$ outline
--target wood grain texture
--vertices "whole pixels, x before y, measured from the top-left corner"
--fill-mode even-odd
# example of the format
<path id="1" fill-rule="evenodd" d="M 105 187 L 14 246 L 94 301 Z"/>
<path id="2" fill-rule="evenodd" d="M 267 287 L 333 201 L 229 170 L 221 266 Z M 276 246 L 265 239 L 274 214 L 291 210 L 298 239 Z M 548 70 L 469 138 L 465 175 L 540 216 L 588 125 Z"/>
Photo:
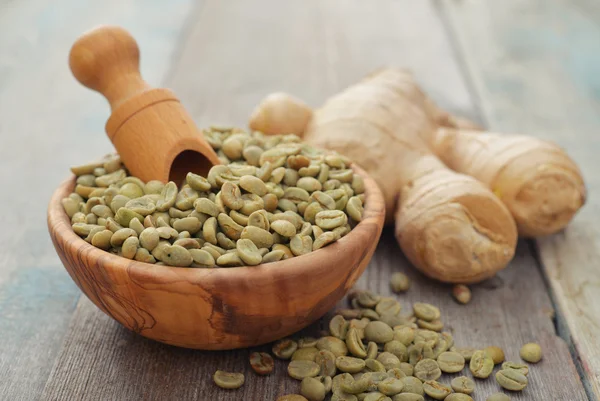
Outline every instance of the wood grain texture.
<path id="1" fill-rule="evenodd" d="M 110 139 L 130 173 L 146 182 L 153 180 L 182 182 L 189 171 L 206 176 L 213 165 L 220 164 L 218 156 L 206 140 L 174 93 L 168 89 L 154 88 L 141 78 L 139 67 L 140 53 L 138 44 L 128 31 L 122 27 L 103 25 L 82 34 L 72 46 L 69 56 L 69 65 L 73 74 L 81 84 L 104 95 L 111 105 L 112 113 L 106 124 L 106 131 Z"/>
<path id="2" fill-rule="evenodd" d="M 75 178 L 65 181 L 52 196 L 48 211 L 48 228 L 56 250 L 70 275 L 87 297 L 103 311 L 134 332 L 161 342 L 182 347 L 211 350 L 231 349 L 259 345 L 290 335 L 316 321 L 335 305 L 354 284 L 365 269 L 374 252 L 382 230 L 385 212 L 382 195 L 376 183 L 357 166 L 353 166 L 355 173 L 363 177 L 365 188 L 365 202 L 363 219 L 351 232 L 331 245 L 302 256 L 254 267 L 246 266 L 232 268 L 198 269 L 158 266 L 129 260 L 101 250 L 86 242 L 75 233 L 60 201 L 73 191 Z"/>
<path id="3" fill-rule="evenodd" d="M 565 230 L 558 234 L 537 240 L 541 260 L 559 312 L 559 331 L 567 338 L 591 396 L 600 397 L 600 341 L 597 333 L 600 322 L 600 303 L 597 261 L 600 257 L 600 230 L 598 222 L 598 210 L 600 206 L 600 180 L 598 174 L 598 130 L 600 126 L 600 83 L 597 72 L 600 67 L 600 9 L 597 2 L 584 0 L 570 1 L 526 1 L 511 0 L 500 3 L 465 1 L 444 1 L 452 28 L 455 33 L 487 121 L 492 129 L 504 132 L 521 132 L 552 140 L 564 147 L 581 169 L 589 190 L 588 203 Z"/>
<path id="4" fill-rule="evenodd" d="M 58 354 L 71 317 L 81 293 L 65 271 L 53 247 L 44 223 L 49 198 L 66 174 L 68 166 L 82 163 L 110 151 L 112 147 L 101 129 L 108 111 L 105 100 L 87 91 L 72 78 L 67 65 L 69 48 L 80 33 L 99 23 L 124 24 L 137 38 L 144 38 L 144 75 L 153 82 L 161 82 L 166 68 L 163 60 L 167 60 L 192 2 L 188 0 L 169 1 L 169 13 L 165 15 L 163 1 L 121 1 L 109 0 L 105 2 L 66 0 L 56 2 L 45 0 L 0 1 L 0 179 L 3 189 L 0 241 L 3 247 L 0 260 L 0 400 L 35 400 L 39 398 Z"/>
<path id="5" fill-rule="evenodd" d="M 221 123 L 244 124 L 254 105 L 268 93 L 282 89 L 316 105 L 374 68 L 391 64 L 413 68 L 425 88 L 444 108 L 477 119 L 477 113 L 438 15 L 430 2 L 416 2 L 405 0 L 379 0 L 376 7 L 364 1 L 320 1 L 284 2 L 271 0 L 206 1 L 206 7 L 194 16 L 194 22 L 165 84 L 173 88 L 199 124 Z M 83 298 L 72 320 L 68 336 L 42 398 L 50 400 L 74 399 L 99 400 L 112 399 L 275 400 L 278 395 L 298 391 L 299 383 L 286 375 L 286 363 L 277 361 L 274 375 L 259 378 L 251 372 L 247 359 L 250 350 L 207 352 L 176 348 L 148 340 L 127 331 Z M 452 302 L 449 286 L 431 282 L 410 266 L 402 255 L 391 230 L 387 230 L 358 286 L 390 294 L 387 280 L 394 271 L 405 271 L 413 280 L 413 286 L 407 294 L 398 297 L 406 309 L 412 301 L 431 302 L 440 306 L 448 329 L 454 332 L 457 344 L 479 346 L 494 344 L 503 347 L 508 358 L 518 360 L 519 345 L 529 341 L 539 341 L 546 352 L 544 360 L 530 370 L 531 384 L 524 393 L 511 395 L 513 400 L 587 400 L 564 341 L 556 336 L 551 317 L 554 313 L 543 279 L 527 245 L 522 243 L 512 264 L 496 278 L 473 287 L 473 302 L 465 307 Z M 217 388 L 210 379 L 216 369 L 246 372 L 246 383 L 240 390 L 228 391 Z M 500 388 L 492 380 L 477 383 L 476 401 L 481 401 Z M 314 336 L 325 323 L 324 319 L 303 332 Z"/>

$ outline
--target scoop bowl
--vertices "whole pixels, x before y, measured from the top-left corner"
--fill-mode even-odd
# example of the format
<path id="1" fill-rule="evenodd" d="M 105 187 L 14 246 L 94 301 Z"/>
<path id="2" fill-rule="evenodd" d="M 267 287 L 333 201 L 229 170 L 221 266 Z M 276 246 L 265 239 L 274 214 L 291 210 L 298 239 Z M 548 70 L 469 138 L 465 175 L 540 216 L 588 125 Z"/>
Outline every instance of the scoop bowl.
<path id="1" fill-rule="evenodd" d="M 73 232 L 69 218 L 62 207 L 61 200 L 72 192 L 75 182 L 74 176 L 63 182 L 53 194 L 49 204 L 47 220 L 49 232 L 57 253 L 70 276 L 82 291 L 98 308 L 129 329 L 145 337 L 168 344 L 188 348 L 212 350 L 233 349 L 264 344 L 289 335 L 307 326 L 321 317 L 337 303 L 353 285 L 365 269 L 374 252 L 384 224 L 385 209 L 382 194 L 376 183 L 359 166 L 353 166 L 354 171 L 363 177 L 365 185 L 365 205 L 363 219 L 351 232 L 336 242 L 306 255 L 264 265 L 229 268 L 184 268 L 159 266 L 130 260 L 93 247 Z"/>

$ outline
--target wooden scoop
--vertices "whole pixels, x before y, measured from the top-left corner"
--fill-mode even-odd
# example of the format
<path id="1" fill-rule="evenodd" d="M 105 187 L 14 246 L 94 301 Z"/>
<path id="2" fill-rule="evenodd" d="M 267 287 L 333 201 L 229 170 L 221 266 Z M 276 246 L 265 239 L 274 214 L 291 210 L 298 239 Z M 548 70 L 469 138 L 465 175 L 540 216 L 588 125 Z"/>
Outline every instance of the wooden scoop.
<path id="1" fill-rule="evenodd" d="M 174 181 L 179 185 L 187 173 L 191 171 L 205 176 L 213 165 L 221 163 L 215 153 L 173 92 L 168 89 L 153 88 L 141 78 L 139 70 L 139 48 L 133 37 L 123 28 L 112 26 L 100 26 L 82 35 L 71 48 L 69 59 L 70 69 L 78 81 L 87 87 L 103 94 L 110 103 L 112 113 L 105 126 L 108 135 L 130 173 L 146 182 L 151 180 Z"/>

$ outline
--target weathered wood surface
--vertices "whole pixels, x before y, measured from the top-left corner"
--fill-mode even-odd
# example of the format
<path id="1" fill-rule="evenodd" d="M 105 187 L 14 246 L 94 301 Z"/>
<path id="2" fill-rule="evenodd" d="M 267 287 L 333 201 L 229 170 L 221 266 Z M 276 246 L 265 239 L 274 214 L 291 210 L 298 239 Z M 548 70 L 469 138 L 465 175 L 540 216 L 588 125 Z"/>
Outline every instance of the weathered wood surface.
<path id="1" fill-rule="evenodd" d="M 80 293 L 65 271 L 54 250 L 45 226 L 47 202 L 52 192 L 68 173 L 67 166 L 82 162 L 112 149 L 103 132 L 104 121 L 109 109 L 104 99 L 82 89 L 71 76 L 67 63 L 69 48 L 78 35 L 96 24 L 105 23 L 125 24 L 146 43 L 144 74 L 153 81 L 161 80 L 168 65 L 161 61 L 169 56 L 192 2 L 187 0 L 169 1 L 169 12 L 165 14 L 163 1 L 136 1 L 124 3 L 114 0 L 99 2 L 27 0 L 23 1 L 0 1 L 0 180 L 2 186 L 0 243 L 3 249 L 0 256 L 0 400 L 33 400 L 39 398 L 61 346 Z M 143 21 L 139 19 L 141 9 L 144 16 Z"/>
<path id="2" fill-rule="evenodd" d="M 372 69 L 391 63 L 411 67 L 425 87 L 442 106 L 460 114 L 477 118 L 476 101 L 470 94 L 443 25 L 432 3 L 391 0 L 381 0 L 375 4 L 359 1 L 322 1 L 284 2 L 272 0 L 219 2 L 211 0 L 190 16 L 189 35 L 183 40 L 166 80 L 166 85 L 174 89 L 199 124 L 221 123 L 244 124 L 253 106 L 262 96 L 274 90 L 287 90 L 317 106 L 332 93 L 350 84 Z M 229 352 L 204 352 L 175 348 L 144 339 L 129 332 L 103 314 L 86 299 L 82 299 L 74 313 L 64 345 L 44 391 L 42 399 L 55 400 L 71 399 L 102 400 L 107 399 L 272 400 L 281 394 L 298 391 L 299 383 L 287 377 L 284 362 L 278 361 L 275 374 L 264 378 L 253 375 L 247 362 L 248 350 Z M 448 329 L 454 333 L 457 344 L 477 346 L 496 345 L 503 347 L 509 359 L 518 360 L 519 345 L 529 341 L 540 341 L 545 351 L 544 361 L 531 368 L 529 388 L 521 394 L 512 395 L 512 400 L 583 400 L 587 399 L 565 343 L 556 335 L 552 320 L 553 308 L 542 276 L 528 244 L 522 243 L 512 264 L 496 278 L 473 287 L 473 302 L 465 307 L 452 302 L 448 286 L 428 281 L 407 264 L 394 240 L 391 230 L 386 230 L 371 264 L 357 286 L 389 294 L 387 281 L 393 271 L 406 271 L 415 282 L 410 292 L 398 298 L 405 307 L 417 300 L 440 305 Z M 215 387 L 210 378 L 216 369 L 243 371 L 247 375 L 246 383 L 239 391 L 225 391 Z M 475 399 L 479 401 L 499 389 L 494 379 L 478 383 Z M 305 332 L 314 334 L 320 328 L 316 325 Z"/>
<path id="3" fill-rule="evenodd" d="M 566 337 L 590 392 L 596 397 L 600 397 L 600 340 L 597 334 L 600 322 L 600 282 L 597 268 L 600 257 L 600 229 L 598 223 L 598 212 L 600 205 L 600 180 L 598 174 L 598 130 L 600 126 L 600 81 L 597 74 L 600 64 L 600 5 L 594 0 L 576 0 L 572 1 L 548 0 L 485 2 L 447 0 L 444 7 L 464 58 L 468 73 L 482 106 L 484 117 L 492 130 L 526 133 L 555 141 L 566 149 L 581 168 L 589 191 L 587 204 L 563 233 L 537 240 L 543 267 L 560 314 L 558 324 L 560 334 Z"/>

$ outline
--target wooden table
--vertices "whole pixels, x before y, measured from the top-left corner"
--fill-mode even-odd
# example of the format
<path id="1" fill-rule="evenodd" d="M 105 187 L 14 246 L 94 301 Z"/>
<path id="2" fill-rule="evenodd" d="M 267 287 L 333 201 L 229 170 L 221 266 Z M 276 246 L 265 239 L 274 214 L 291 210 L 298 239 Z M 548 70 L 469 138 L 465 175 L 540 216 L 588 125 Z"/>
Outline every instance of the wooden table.
<path id="1" fill-rule="evenodd" d="M 599 280 L 594 272 L 600 256 L 599 183 L 596 173 L 600 114 L 600 7 L 592 0 L 508 0 L 489 2 L 470 0 L 306 0 L 102 1 L 0 0 L 0 175 L 2 179 L 0 253 L 0 400 L 274 400 L 278 395 L 299 390 L 297 382 L 287 377 L 284 363 L 277 363 L 275 374 L 260 379 L 249 371 L 246 350 L 231 352 L 201 352 L 165 346 L 130 333 L 94 307 L 73 284 L 52 248 L 45 226 L 46 205 L 52 191 L 67 174 L 69 166 L 90 160 L 112 149 L 102 130 L 109 108 L 99 96 L 80 87 L 70 75 L 67 65 L 68 48 L 80 33 L 100 23 L 116 23 L 128 28 L 139 41 L 142 51 L 142 71 L 148 81 L 175 89 L 200 126 L 216 123 L 244 125 L 254 103 L 273 90 L 289 91 L 317 107 L 329 96 L 381 65 L 409 66 L 427 91 L 444 107 L 503 132 L 520 132 L 551 139 L 564 146 L 582 167 L 590 192 L 589 202 L 565 232 L 535 241 L 521 241 L 514 261 L 498 277 L 473 287 L 473 301 L 465 307 L 452 302 L 448 286 L 426 280 L 405 261 L 389 229 L 384 232 L 378 251 L 357 286 L 389 294 L 387 280 L 392 272 L 404 271 L 415 281 L 410 291 L 399 298 L 404 305 L 420 300 L 439 305 L 458 344 L 502 346 L 509 359 L 517 360 L 520 344 L 537 340 L 546 352 L 543 361 L 531 369 L 529 388 L 512 400 L 594 400 L 600 393 L 600 348 L 597 335 L 600 322 Z M 239 391 L 219 390 L 210 379 L 216 368 L 246 372 L 247 382 Z M 475 399 L 481 401 L 498 388 L 492 379 L 478 384 Z"/>

